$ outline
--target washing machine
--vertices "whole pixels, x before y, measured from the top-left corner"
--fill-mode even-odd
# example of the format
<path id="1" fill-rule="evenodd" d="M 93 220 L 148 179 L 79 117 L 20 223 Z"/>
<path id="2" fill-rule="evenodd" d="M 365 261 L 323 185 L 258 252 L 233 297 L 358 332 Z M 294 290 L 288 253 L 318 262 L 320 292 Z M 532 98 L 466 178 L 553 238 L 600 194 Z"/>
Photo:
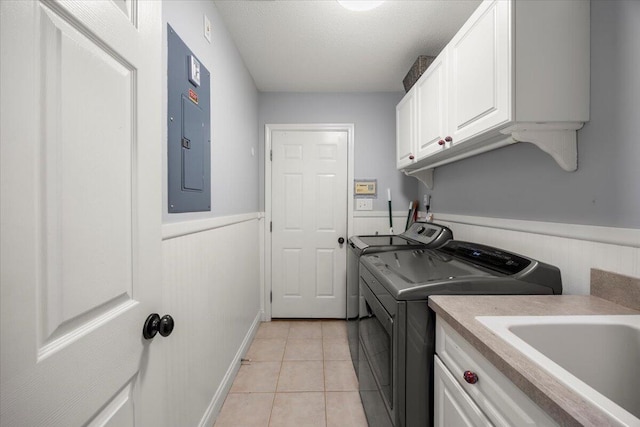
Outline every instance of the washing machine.
<path id="1" fill-rule="evenodd" d="M 359 289 L 364 306 L 359 315 L 359 335 L 358 366 L 360 395 L 370 427 L 421 427 L 433 425 L 433 360 L 435 348 L 435 314 L 428 308 L 428 298 L 433 295 L 491 295 L 562 294 L 560 270 L 551 265 L 500 249 L 470 242 L 451 240 L 439 248 L 387 251 L 360 257 Z"/>
<path id="2" fill-rule="evenodd" d="M 403 250 L 440 247 L 454 237 L 449 228 L 438 224 L 425 222 L 414 222 L 406 231 L 398 235 L 367 235 L 351 237 L 348 242 L 347 265 L 347 291 L 346 299 L 347 327 L 350 352 L 356 373 L 358 376 L 358 324 L 360 300 L 359 293 L 359 265 L 361 255 L 397 250 Z"/>

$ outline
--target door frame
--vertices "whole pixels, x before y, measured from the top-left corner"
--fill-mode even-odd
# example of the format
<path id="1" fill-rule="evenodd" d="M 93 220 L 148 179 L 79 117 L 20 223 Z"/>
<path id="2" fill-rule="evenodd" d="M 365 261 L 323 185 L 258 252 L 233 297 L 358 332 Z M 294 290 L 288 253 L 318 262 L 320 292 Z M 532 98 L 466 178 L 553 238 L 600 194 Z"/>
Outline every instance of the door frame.
<path id="1" fill-rule="evenodd" d="M 264 233 L 264 283 L 261 301 L 263 314 L 262 321 L 271 321 L 271 302 L 270 297 L 272 289 L 272 254 L 271 247 L 272 241 L 270 227 L 272 219 L 272 171 L 270 153 L 272 145 L 271 134 L 274 131 L 342 131 L 347 132 L 347 230 L 346 240 L 353 227 L 354 155 L 355 131 L 354 123 L 334 124 L 316 123 L 318 124 L 265 124 L 264 136 L 264 178 L 265 210 Z"/>

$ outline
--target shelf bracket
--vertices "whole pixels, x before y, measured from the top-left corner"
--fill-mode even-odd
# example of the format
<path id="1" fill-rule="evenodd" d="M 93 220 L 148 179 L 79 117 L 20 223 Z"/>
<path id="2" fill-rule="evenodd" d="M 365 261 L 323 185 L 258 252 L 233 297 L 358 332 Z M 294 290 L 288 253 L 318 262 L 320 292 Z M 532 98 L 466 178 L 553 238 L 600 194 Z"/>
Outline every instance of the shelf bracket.
<path id="1" fill-rule="evenodd" d="M 417 179 L 425 185 L 429 189 L 433 189 L 434 186 L 433 181 L 433 174 L 434 168 L 422 169 L 424 170 L 413 171 L 409 172 L 405 171 L 406 176 L 411 176 Z"/>
<path id="2" fill-rule="evenodd" d="M 576 130 L 518 130 L 512 132 L 512 138 L 518 142 L 528 142 L 533 144 L 551 156 L 558 164 L 563 169 L 570 172 L 577 170 L 577 134 Z"/>

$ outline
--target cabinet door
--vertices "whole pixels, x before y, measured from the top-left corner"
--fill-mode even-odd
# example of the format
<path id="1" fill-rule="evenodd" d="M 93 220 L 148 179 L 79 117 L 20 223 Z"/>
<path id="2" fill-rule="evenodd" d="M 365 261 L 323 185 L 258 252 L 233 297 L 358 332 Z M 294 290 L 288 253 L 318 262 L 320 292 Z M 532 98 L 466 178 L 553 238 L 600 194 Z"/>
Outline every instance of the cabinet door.
<path id="1" fill-rule="evenodd" d="M 396 144 L 397 168 L 400 169 L 414 162 L 415 152 L 415 132 L 416 92 L 414 87 L 409 91 L 396 107 Z"/>
<path id="2" fill-rule="evenodd" d="M 473 401 L 460 386 L 437 356 L 434 356 L 434 423 L 435 427 L 457 427 L 480 426 L 492 426 L 492 424 Z"/>
<path id="3" fill-rule="evenodd" d="M 416 84 L 417 112 L 417 156 L 418 160 L 426 157 L 436 152 L 442 151 L 446 146 L 437 143 L 445 137 L 446 118 L 447 114 L 445 100 L 447 96 L 446 73 L 446 51 L 439 55 L 429 67 L 425 73 Z"/>
<path id="4" fill-rule="evenodd" d="M 448 128 L 454 145 L 508 122 L 512 118 L 511 35 L 511 2 L 503 1 L 484 1 L 448 45 L 449 77 L 449 107 Z"/>

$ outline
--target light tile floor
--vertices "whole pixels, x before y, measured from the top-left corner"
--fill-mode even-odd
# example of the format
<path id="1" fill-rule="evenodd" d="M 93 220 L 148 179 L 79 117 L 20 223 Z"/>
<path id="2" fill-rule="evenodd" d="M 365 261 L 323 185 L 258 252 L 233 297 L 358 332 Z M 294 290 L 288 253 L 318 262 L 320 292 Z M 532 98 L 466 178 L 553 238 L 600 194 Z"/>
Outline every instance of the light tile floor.
<path id="1" fill-rule="evenodd" d="M 314 426 L 323 427 L 366 427 L 367 423 L 358 393 L 358 384 L 350 357 L 347 339 L 346 322 L 338 320 L 276 321 L 261 324 L 245 358 L 250 360 L 242 364 L 215 424 L 215 427 L 293 427 Z"/>

